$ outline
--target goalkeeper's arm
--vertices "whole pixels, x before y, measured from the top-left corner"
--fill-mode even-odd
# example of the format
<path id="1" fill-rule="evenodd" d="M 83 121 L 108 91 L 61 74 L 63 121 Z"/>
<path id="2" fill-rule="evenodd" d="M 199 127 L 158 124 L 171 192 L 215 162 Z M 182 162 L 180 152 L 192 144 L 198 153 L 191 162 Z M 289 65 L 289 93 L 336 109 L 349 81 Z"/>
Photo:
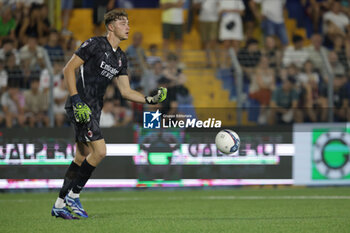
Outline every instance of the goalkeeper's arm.
<path id="1" fill-rule="evenodd" d="M 74 54 L 63 69 L 64 79 L 66 83 L 70 96 L 74 96 L 74 95 L 78 94 L 76 86 L 76 83 L 75 70 L 83 64 L 84 62 L 82 59 Z"/>
<path id="2" fill-rule="evenodd" d="M 160 88 L 158 92 L 155 96 L 145 96 L 139 92 L 136 91 L 130 88 L 129 79 L 127 75 L 120 75 L 116 80 L 116 84 L 119 89 L 120 92 L 123 97 L 124 98 L 131 101 L 144 104 L 146 103 L 149 104 L 156 104 L 163 101 L 166 98 L 167 92 L 166 88 Z"/>
<path id="3" fill-rule="evenodd" d="M 88 105 L 87 105 L 81 100 L 77 90 L 76 83 L 75 70 L 82 65 L 83 65 L 84 61 L 79 57 L 74 54 L 63 69 L 64 79 L 67 85 L 68 90 L 69 92 L 75 119 L 77 123 L 86 123 L 90 121 L 91 110 Z"/>

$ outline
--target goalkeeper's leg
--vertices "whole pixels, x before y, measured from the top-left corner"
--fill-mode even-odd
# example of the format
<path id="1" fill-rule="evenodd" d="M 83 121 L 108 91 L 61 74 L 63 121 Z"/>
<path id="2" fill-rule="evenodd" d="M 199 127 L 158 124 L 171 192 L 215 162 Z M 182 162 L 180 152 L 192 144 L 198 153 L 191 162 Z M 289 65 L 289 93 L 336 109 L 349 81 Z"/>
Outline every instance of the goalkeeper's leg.
<path id="1" fill-rule="evenodd" d="M 74 180 L 72 185 L 72 189 L 65 198 L 66 202 L 71 208 L 73 212 L 82 217 L 88 217 L 87 213 L 83 208 L 80 202 L 79 196 L 81 191 L 89 179 L 96 166 L 103 160 L 106 155 L 106 147 L 104 139 L 100 139 L 100 140 L 89 142 L 88 145 L 91 153 L 87 157 L 83 162 L 77 176 Z"/>
<path id="2" fill-rule="evenodd" d="M 70 219 L 70 214 L 65 208 L 65 204 L 64 199 L 73 185 L 73 181 L 77 176 L 80 169 L 80 167 L 88 154 L 89 154 L 89 150 L 88 146 L 87 146 L 82 143 L 78 142 L 77 144 L 76 142 L 76 152 L 74 160 L 71 163 L 67 170 L 64 178 L 64 182 L 61 189 L 59 193 L 59 197 L 57 199 L 55 203 L 52 211 L 53 215 L 57 217 L 61 217 L 66 219 Z"/>

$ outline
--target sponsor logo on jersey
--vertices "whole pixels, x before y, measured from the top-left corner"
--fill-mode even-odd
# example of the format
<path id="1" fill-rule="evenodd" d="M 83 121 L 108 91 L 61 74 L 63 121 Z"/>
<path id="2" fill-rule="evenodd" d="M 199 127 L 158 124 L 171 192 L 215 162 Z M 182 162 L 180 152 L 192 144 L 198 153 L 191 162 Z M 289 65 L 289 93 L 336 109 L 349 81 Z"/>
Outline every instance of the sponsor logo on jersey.
<path id="1" fill-rule="evenodd" d="M 117 68 L 113 67 L 105 62 L 106 61 L 102 61 L 100 65 L 101 66 L 99 67 L 103 69 L 101 73 L 101 75 L 108 78 L 109 79 L 111 79 L 118 74 L 119 70 L 118 72 Z"/>

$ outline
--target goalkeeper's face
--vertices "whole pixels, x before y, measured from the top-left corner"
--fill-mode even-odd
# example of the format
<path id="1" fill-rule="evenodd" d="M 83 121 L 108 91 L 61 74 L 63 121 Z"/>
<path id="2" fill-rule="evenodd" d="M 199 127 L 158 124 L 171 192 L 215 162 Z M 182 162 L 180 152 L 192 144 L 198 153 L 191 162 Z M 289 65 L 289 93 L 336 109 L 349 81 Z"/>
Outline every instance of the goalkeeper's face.
<path id="1" fill-rule="evenodd" d="M 127 18 L 125 17 L 120 18 L 122 19 L 118 19 L 112 22 L 111 24 L 112 24 L 110 28 L 112 29 L 112 33 L 118 38 L 122 41 L 128 39 L 129 33 L 129 28 L 130 30 L 129 23 L 129 22 Z"/>

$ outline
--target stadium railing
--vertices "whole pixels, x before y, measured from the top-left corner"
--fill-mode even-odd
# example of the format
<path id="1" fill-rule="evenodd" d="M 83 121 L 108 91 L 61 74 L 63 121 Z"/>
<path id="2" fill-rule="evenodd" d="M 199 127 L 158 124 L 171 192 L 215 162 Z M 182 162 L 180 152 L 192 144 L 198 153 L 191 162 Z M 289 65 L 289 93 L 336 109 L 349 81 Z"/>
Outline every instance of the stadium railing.
<path id="1" fill-rule="evenodd" d="M 45 65 L 48 71 L 50 79 L 49 88 L 49 106 L 48 110 L 49 122 L 50 127 L 54 127 L 54 114 L 53 110 L 54 96 L 53 97 L 54 80 L 53 67 L 48 54 L 47 50 L 45 50 L 44 55 L 44 59 Z"/>

